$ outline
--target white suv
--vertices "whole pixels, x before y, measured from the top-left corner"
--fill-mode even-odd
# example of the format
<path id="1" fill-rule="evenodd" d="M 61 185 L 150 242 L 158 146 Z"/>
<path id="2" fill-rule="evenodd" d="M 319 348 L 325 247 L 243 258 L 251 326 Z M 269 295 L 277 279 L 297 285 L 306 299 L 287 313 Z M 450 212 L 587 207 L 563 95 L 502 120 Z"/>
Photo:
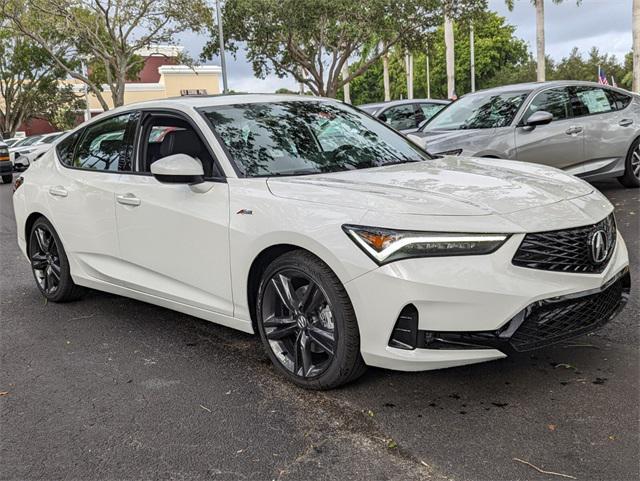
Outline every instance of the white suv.
<path id="1" fill-rule="evenodd" d="M 67 134 L 17 181 L 14 202 L 20 247 L 30 261 L 38 288 L 49 301 L 65 301 L 75 296 L 82 285 L 153 303 L 247 332 L 258 332 L 277 370 L 302 387 L 331 388 L 358 377 L 367 365 L 403 370 L 434 369 L 502 358 L 510 352 L 534 349 L 594 330 L 613 318 L 626 302 L 629 293 L 628 252 L 615 226 L 612 204 L 589 184 L 553 168 L 519 162 L 446 156 L 437 160 L 382 123 L 345 104 L 326 99 L 275 95 L 249 95 L 183 98 L 132 105 L 111 111 Z"/>

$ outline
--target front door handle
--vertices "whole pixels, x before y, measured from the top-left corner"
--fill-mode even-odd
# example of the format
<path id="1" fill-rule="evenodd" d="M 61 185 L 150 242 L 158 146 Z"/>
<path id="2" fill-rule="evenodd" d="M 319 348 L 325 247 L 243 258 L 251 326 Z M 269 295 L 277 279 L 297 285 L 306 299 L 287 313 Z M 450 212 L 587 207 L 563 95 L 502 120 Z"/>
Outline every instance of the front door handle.
<path id="1" fill-rule="evenodd" d="M 141 200 L 131 193 L 126 193 L 128 194 L 118 195 L 116 196 L 117 202 L 123 205 L 134 206 L 138 206 L 141 204 Z"/>
<path id="2" fill-rule="evenodd" d="M 566 130 L 565 133 L 568 135 L 574 135 L 582 132 L 583 130 L 583 128 L 579 126 L 573 126 Z"/>
<path id="3" fill-rule="evenodd" d="M 49 191 L 50 195 L 60 197 L 67 197 L 68 193 L 68 192 L 64 187 L 60 186 L 53 186 L 55 187 L 50 187 Z"/>
<path id="4" fill-rule="evenodd" d="M 619 123 L 619 125 L 625 127 L 633 124 L 633 120 L 631 119 L 622 119 Z"/>

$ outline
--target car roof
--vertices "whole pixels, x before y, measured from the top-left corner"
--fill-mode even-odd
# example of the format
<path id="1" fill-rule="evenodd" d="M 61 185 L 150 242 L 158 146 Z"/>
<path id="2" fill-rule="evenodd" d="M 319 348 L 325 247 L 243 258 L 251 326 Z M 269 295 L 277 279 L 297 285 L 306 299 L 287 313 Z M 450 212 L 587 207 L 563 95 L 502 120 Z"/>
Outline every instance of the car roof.
<path id="1" fill-rule="evenodd" d="M 415 99 L 410 99 L 396 100 L 384 102 L 361 104 L 357 106 L 360 108 L 379 108 L 400 105 L 418 103 L 429 103 L 447 105 L 452 101 L 446 100 L 437 99 L 421 98 L 417 98 Z"/>
<path id="2" fill-rule="evenodd" d="M 473 93 L 466 94 L 464 96 L 471 95 L 491 93 L 510 92 L 523 91 L 532 92 L 554 87 L 573 86 L 583 86 L 602 87 L 604 86 L 595 82 L 568 80 L 554 80 L 556 81 L 534 82 L 520 83 L 507 85 L 486 89 L 479 90 Z M 627 93 L 631 93 L 619 88 L 608 86 L 605 87 Z"/>
<path id="3" fill-rule="evenodd" d="M 172 107 L 183 109 L 186 107 L 197 108 L 252 103 L 278 102 L 289 101 L 307 101 L 340 102 L 339 100 L 328 98 L 305 95 L 277 94 L 266 94 L 257 93 L 253 94 L 235 94 L 203 95 L 183 96 L 152 100 L 129 104 L 107 111 L 110 113 L 135 109 L 171 108 Z"/>

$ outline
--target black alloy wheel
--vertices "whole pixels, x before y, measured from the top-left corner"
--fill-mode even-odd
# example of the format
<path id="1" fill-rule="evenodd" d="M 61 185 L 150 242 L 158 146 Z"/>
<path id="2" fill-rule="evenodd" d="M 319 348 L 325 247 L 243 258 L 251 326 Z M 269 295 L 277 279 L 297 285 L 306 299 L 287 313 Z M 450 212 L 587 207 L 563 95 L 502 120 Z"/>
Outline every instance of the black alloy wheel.
<path id="1" fill-rule="evenodd" d="M 30 257 L 33 271 L 39 287 L 44 294 L 48 297 L 54 295 L 60 284 L 61 272 L 60 258 L 57 245 L 52 234 L 45 226 L 41 225 L 33 230 L 32 237 L 36 241 L 32 242 Z"/>
<path id="2" fill-rule="evenodd" d="M 49 300 L 55 302 L 62 302 L 74 299 L 81 293 L 80 288 L 75 285 L 71 277 L 68 260 L 60 239 L 53 227 L 44 217 L 39 217 L 32 227 L 28 247 L 28 253 L 34 277 L 41 293 Z"/>
<path id="3" fill-rule="evenodd" d="M 331 305 L 321 287 L 303 272 L 290 269 L 277 271 L 271 278 L 264 293 L 262 311 L 262 324 L 265 330 L 265 335 L 273 352 L 284 367 L 296 375 L 305 378 L 313 378 L 324 372 L 335 355 L 336 333 Z"/>
<path id="4" fill-rule="evenodd" d="M 365 367 L 359 352 L 359 335 L 353 309 L 341 283 L 329 268 L 316 257 L 305 251 L 292 251 L 276 259 L 266 270 L 259 289 L 256 310 L 259 331 L 268 355 L 278 370 L 297 384 L 307 388 L 318 389 L 332 388 L 356 378 L 363 373 Z"/>

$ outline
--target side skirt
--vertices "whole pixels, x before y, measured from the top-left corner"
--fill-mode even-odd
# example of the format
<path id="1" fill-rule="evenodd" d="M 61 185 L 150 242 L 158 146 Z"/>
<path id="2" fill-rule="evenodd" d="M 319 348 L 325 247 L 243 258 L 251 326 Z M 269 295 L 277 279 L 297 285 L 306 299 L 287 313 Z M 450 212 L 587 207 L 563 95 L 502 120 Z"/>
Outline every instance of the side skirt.
<path id="1" fill-rule="evenodd" d="M 119 286 L 103 281 L 93 279 L 81 278 L 74 276 L 74 282 L 79 285 L 90 288 L 134 299 L 173 310 L 218 324 L 252 334 L 255 334 L 251 321 L 243 320 L 228 316 L 160 297 L 152 295 L 128 288 Z"/>

